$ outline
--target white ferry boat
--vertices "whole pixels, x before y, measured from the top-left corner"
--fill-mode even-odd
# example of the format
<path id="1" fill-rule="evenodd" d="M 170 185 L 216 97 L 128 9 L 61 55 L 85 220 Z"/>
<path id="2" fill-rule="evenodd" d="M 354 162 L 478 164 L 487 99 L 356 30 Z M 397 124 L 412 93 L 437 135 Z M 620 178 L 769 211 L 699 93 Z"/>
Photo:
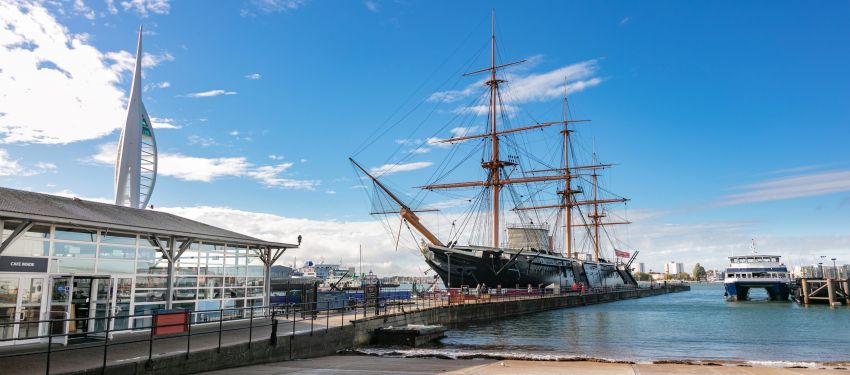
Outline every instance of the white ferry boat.
<path id="1" fill-rule="evenodd" d="M 767 292 L 770 300 L 788 300 L 790 292 L 790 277 L 786 266 L 780 262 L 780 256 L 753 254 L 751 255 L 730 257 L 730 264 L 726 271 L 724 282 L 726 291 L 725 295 L 728 301 L 741 301 L 748 300 L 749 290 L 753 288 L 764 288 Z"/>

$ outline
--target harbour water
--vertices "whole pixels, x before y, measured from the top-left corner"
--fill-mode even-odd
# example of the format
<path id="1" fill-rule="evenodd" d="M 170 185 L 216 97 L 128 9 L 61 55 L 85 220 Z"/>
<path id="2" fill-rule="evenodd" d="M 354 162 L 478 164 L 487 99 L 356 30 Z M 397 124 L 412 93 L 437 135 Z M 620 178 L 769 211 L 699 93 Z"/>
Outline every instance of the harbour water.
<path id="1" fill-rule="evenodd" d="M 415 356 L 431 355 L 456 358 L 483 357 L 522 358 L 549 360 L 581 358 L 633 361 L 640 363 L 666 360 L 746 363 L 762 365 L 814 367 L 823 364 L 850 365 L 850 329 L 850 312 L 847 307 L 831 308 L 824 306 L 802 307 L 793 302 L 771 302 L 754 291 L 753 297 L 766 299 L 743 302 L 725 302 L 722 284 L 695 284 L 689 292 L 574 308 L 555 310 L 451 329 L 440 343 L 428 348 L 408 350 L 394 350 L 396 355 Z M 389 349 L 372 349 L 373 354 L 389 353 Z"/>

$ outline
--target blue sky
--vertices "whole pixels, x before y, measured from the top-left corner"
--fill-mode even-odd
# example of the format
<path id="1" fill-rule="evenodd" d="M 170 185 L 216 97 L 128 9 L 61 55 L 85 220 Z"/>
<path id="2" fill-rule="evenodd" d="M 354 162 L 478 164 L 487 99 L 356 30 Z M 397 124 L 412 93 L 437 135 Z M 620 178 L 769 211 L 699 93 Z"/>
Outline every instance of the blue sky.
<path id="1" fill-rule="evenodd" d="M 427 101 L 433 93 L 472 88 L 478 78 L 461 78 L 458 72 L 486 67 L 491 8 L 496 8 L 500 61 L 531 60 L 512 72 L 519 89 L 556 89 L 562 80 L 538 82 L 529 79 L 570 67 L 583 67 L 573 80 L 587 85 L 569 94 L 576 116 L 594 120 L 578 129 L 587 148 L 594 141 L 601 160 L 618 164 L 605 178 L 616 192 L 630 198 L 629 218 L 636 222 L 626 233 L 630 248 L 643 251 L 643 261 L 656 270 L 668 259 L 720 267 L 731 251 L 745 252 L 754 236 L 762 252 L 776 252 L 802 264 L 820 255 L 850 257 L 850 72 L 850 3 L 838 2 L 603 2 L 232 1 L 222 2 L 149 0 L 108 1 L 2 3 L 0 36 L 0 185 L 98 199 L 111 199 L 113 172 L 109 152 L 117 140 L 139 24 L 145 28 L 144 104 L 156 123 L 162 169 L 152 201 L 157 207 L 271 239 L 289 240 L 304 231 L 304 256 L 347 261 L 356 255 L 356 243 L 367 242 L 378 269 L 406 274 L 420 262 L 411 249 L 393 251 L 391 236 L 370 220 L 368 202 L 346 157 L 353 155 L 369 168 L 395 162 L 439 163 L 448 151 L 437 147 L 412 156 L 400 141 L 452 135 L 447 131 L 438 132 L 473 95 L 454 102 Z M 526 96 L 511 125 L 561 118 L 558 95 Z M 384 176 L 394 186 L 411 193 L 433 173 L 433 166 Z M 417 105 L 412 115 L 361 152 L 359 147 L 388 120 L 391 124 Z M 313 241 L 333 233 L 334 240 Z"/>

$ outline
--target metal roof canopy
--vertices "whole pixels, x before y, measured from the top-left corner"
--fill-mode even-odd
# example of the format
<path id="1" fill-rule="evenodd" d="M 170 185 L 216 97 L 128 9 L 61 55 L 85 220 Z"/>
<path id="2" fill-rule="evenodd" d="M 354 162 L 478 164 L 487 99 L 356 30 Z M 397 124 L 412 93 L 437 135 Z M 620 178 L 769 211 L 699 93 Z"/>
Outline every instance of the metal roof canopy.
<path id="1" fill-rule="evenodd" d="M 31 220 L 36 222 L 110 230 L 150 234 L 158 236 L 174 236 L 228 243 L 229 244 L 280 249 L 299 248 L 298 244 L 283 243 L 266 241 L 188 219 L 165 212 L 127 207 L 78 199 L 0 187 L 0 219 Z"/>

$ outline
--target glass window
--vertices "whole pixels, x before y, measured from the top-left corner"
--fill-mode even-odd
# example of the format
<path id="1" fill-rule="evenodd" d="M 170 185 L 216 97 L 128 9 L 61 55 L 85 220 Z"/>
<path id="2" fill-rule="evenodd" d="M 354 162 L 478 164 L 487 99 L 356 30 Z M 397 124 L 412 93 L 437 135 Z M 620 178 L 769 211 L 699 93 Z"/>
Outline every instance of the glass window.
<path id="1" fill-rule="evenodd" d="M 166 290 L 162 289 L 153 290 L 149 289 L 136 289 L 135 296 L 135 302 L 156 302 L 165 301 Z"/>
<path id="2" fill-rule="evenodd" d="M 26 257 L 49 256 L 49 241 L 25 237 L 20 237 L 6 249 L 3 253 L 4 256 L 21 256 Z"/>
<path id="3" fill-rule="evenodd" d="M 193 300 L 197 298 L 197 290 L 195 289 L 175 289 L 174 292 L 174 300 Z"/>
<path id="4" fill-rule="evenodd" d="M 142 305 L 136 304 L 135 307 L 134 315 L 139 316 L 150 315 L 154 313 L 154 311 L 164 308 L 164 304 L 146 304 Z M 133 326 L 136 328 L 149 328 L 151 325 L 151 317 L 146 317 L 144 318 L 135 318 Z"/>
<path id="5" fill-rule="evenodd" d="M 246 280 L 244 276 L 242 277 L 235 277 L 231 276 L 229 277 L 225 277 L 225 285 L 228 286 L 245 286 L 246 284 Z"/>
<path id="6" fill-rule="evenodd" d="M 264 276 L 264 267 L 250 266 L 247 269 L 247 275 L 250 277 L 260 277 Z"/>
<path id="7" fill-rule="evenodd" d="M 177 277 L 175 283 L 175 287 L 196 287 L 197 285 L 197 278 L 195 277 Z"/>
<path id="8" fill-rule="evenodd" d="M 54 249 L 53 254 L 58 257 L 69 257 L 90 258 L 94 258 L 96 253 L 96 245 L 92 243 L 90 244 L 70 243 L 58 242 L 54 242 Z"/>
<path id="9" fill-rule="evenodd" d="M 117 260 L 107 260 L 103 259 L 98 261 L 97 272 L 103 274 L 133 274 L 135 269 L 135 262 L 131 261 Z"/>
<path id="10" fill-rule="evenodd" d="M 167 277 L 159 276 L 154 276 L 152 277 L 136 277 L 136 288 L 167 288 Z"/>
<path id="11" fill-rule="evenodd" d="M 105 243 L 126 245 L 135 246 L 136 244 L 136 235 L 131 234 L 113 233 L 105 233 L 101 238 L 101 243 Z"/>
<path id="12" fill-rule="evenodd" d="M 236 298 L 245 297 L 245 288 L 226 288 L 225 291 L 225 297 L 230 298 Z"/>
<path id="13" fill-rule="evenodd" d="M 198 289 L 198 299 L 220 299 L 222 296 L 222 288 L 218 287 L 202 287 Z"/>
<path id="14" fill-rule="evenodd" d="M 194 311 L 195 303 L 195 302 L 185 302 L 181 303 L 173 303 L 173 305 L 172 305 L 174 309 L 179 309 L 183 310 Z"/>
<path id="15" fill-rule="evenodd" d="M 112 246 L 108 245 L 100 244 L 98 251 L 98 257 L 101 258 L 118 259 L 135 260 L 136 256 L 136 252 L 135 248 L 131 247 Z"/>
<path id="16" fill-rule="evenodd" d="M 247 294 L 245 294 L 249 297 L 262 297 L 264 288 L 260 287 L 261 288 L 247 288 Z"/>
<path id="17" fill-rule="evenodd" d="M 260 277 L 249 277 L 247 280 L 247 285 L 250 286 L 263 286 L 264 284 L 264 278 Z"/>
<path id="18" fill-rule="evenodd" d="M 56 259 L 51 262 L 51 272 L 56 272 L 58 273 L 65 272 L 74 273 L 72 272 L 85 273 L 95 273 L 95 259 L 81 259 L 67 258 L 65 259 Z"/>
<path id="19" fill-rule="evenodd" d="M 148 261 L 141 261 L 137 262 L 136 273 L 141 274 L 167 274 L 167 270 L 168 264 L 167 260 L 150 260 Z"/>
<path id="20" fill-rule="evenodd" d="M 20 238 L 45 239 L 49 239 L 50 235 L 50 227 L 43 225 L 35 225 L 26 232 Z M 20 224 L 19 222 L 15 222 L 5 221 L 3 227 L 3 239 L 10 237 L 13 232 Z"/>
<path id="21" fill-rule="evenodd" d="M 161 259 L 161 254 L 157 250 L 148 248 L 141 248 L 138 250 L 139 256 L 139 260 L 152 260 Z"/>
<path id="22" fill-rule="evenodd" d="M 71 228 L 57 228 L 55 234 L 55 239 L 60 240 L 68 240 L 88 242 L 96 242 L 97 232 L 98 231 L 81 229 Z"/>
<path id="23" fill-rule="evenodd" d="M 200 277 L 198 278 L 199 284 L 199 286 L 206 287 L 219 287 L 223 286 L 223 279 L 220 277 L 210 277 L 206 276 L 208 277 Z"/>

